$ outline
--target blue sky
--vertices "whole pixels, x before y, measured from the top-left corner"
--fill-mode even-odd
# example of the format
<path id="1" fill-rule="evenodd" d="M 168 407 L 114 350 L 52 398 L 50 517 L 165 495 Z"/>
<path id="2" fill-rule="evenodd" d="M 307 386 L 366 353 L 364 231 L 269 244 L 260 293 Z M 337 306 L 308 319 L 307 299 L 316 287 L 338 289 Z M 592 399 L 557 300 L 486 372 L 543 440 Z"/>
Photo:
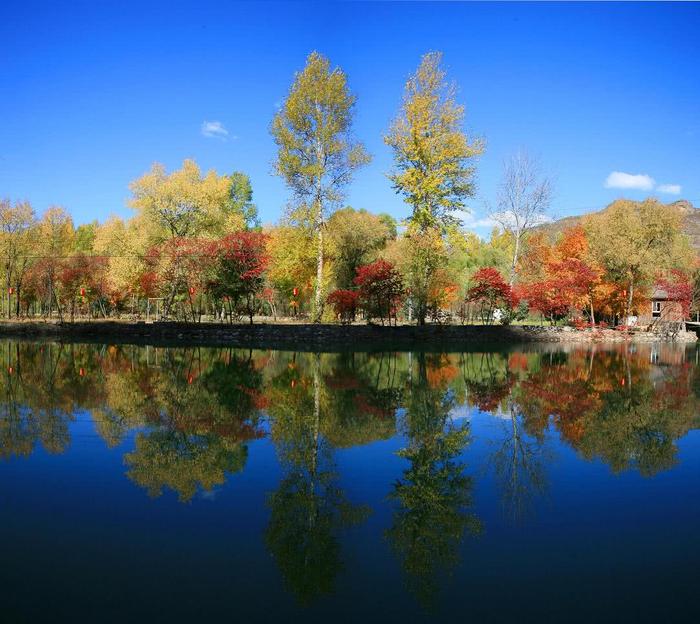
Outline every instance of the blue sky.
<path id="1" fill-rule="evenodd" d="M 239 170 L 249 173 L 263 222 L 277 221 L 289 197 L 282 181 L 270 175 L 275 146 L 269 134 L 270 120 L 310 50 L 319 50 L 347 72 L 351 88 L 358 97 L 355 132 L 375 158 L 348 189 L 348 205 L 403 217 L 408 210 L 386 180 L 392 157 L 381 138 L 398 108 L 405 81 L 426 51 L 442 50 L 448 75 L 458 83 L 468 131 L 485 139 L 488 147 L 478 163 L 478 196 L 471 201 L 473 215 L 466 223 L 484 233 L 485 202 L 494 198 L 503 159 L 521 147 L 538 156 L 556 181 L 555 217 L 599 208 L 618 196 L 640 198 L 653 194 L 665 200 L 688 198 L 700 206 L 700 4 L 660 4 L 300 3 L 121 3 L 68 1 L 59 3 L 4 2 L 0 14 L 0 196 L 30 200 L 39 212 L 52 204 L 64 205 L 79 224 L 114 213 L 128 215 L 128 183 L 158 161 L 173 169 L 188 157 L 221 173 Z M 203 132 L 204 122 L 218 122 L 229 134 L 223 138 L 215 125 Z"/>

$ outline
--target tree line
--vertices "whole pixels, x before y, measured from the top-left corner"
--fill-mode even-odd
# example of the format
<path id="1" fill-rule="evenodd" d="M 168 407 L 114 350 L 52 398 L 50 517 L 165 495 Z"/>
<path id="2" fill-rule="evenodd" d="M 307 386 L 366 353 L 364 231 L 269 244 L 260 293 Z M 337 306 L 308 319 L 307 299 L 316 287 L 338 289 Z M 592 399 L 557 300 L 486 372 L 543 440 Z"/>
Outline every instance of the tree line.
<path id="1" fill-rule="evenodd" d="M 372 321 L 448 322 L 452 320 L 510 323 L 534 314 L 554 322 L 568 317 L 577 323 L 615 322 L 636 313 L 647 302 L 653 287 L 659 283 L 677 296 L 687 314 L 693 301 L 696 259 L 681 229 L 679 212 L 652 199 L 641 202 L 621 200 L 554 237 L 544 228 L 554 189 L 536 161 L 522 151 L 507 161 L 494 205 L 488 208 L 495 226 L 488 241 L 463 228 L 459 218 L 476 194 L 476 162 L 486 143 L 464 131 L 464 107 L 457 102 L 456 85 L 447 79 L 440 52 L 427 53 L 407 82 L 398 112 L 383 138 L 394 158 L 389 181 L 408 206 L 408 216 L 399 223 L 391 215 L 344 206 L 345 191 L 358 170 L 371 158 L 352 130 L 357 97 L 350 90 L 346 74 L 315 51 L 295 78 L 284 101 L 270 124 L 277 150 L 273 171 L 286 182 L 291 200 L 279 224 L 261 226 L 249 177 L 244 173 L 202 172 L 195 162 L 187 159 L 179 170 L 169 172 L 159 163 L 130 184 L 132 216 L 75 226 L 67 210 L 53 205 L 38 217 L 28 202 L 0 201 L 0 253 L 5 289 L 2 306 L 5 317 L 143 317 L 235 321 L 242 317 L 299 315 L 317 321 L 351 322 L 359 317 Z"/>

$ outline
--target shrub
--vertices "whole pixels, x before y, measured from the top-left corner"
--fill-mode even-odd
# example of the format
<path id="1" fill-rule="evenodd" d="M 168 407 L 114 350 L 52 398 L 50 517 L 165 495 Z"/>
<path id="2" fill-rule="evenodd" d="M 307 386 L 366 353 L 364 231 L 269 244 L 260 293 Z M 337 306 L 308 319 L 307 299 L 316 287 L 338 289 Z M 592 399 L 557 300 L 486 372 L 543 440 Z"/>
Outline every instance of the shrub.
<path id="1" fill-rule="evenodd" d="M 380 259 L 372 263 L 359 267 L 356 272 L 354 283 L 358 286 L 359 302 L 369 321 L 373 318 L 380 318 L 383 324 L 385 319 L 391 320 L 392 316 L 396 319 L 396 313 L 403 300 L 405 293 L 403 281 L 399 272 L 395 269 L 393 264 L 382 259 Z"/>
<path id="2" fill-rule="evenodd" d="M 344 324 L 348 324 L 355 320 L 359 296 L 359 292 L 357 291 L 339 289 L 330 293 L 327 298 L 328 304 L 332 306 L 338 319 Z"/>
<path id="3" fill-rule="evenodd" d="M 492 267 L 485 267 L 477 271 L 473 276 L 466 297 L 467 302 L 478 305 L 480 309 L 480 317 L 485 324 L 490 324 L 494 319 L 494 313 L 496 309 L 501 309 L 500 321 L 506 324 L 513 320 L 512 315 L 513 308 L 516 304 L 516 299 L 511 288 L 505 281 L 499 271 Z"/>

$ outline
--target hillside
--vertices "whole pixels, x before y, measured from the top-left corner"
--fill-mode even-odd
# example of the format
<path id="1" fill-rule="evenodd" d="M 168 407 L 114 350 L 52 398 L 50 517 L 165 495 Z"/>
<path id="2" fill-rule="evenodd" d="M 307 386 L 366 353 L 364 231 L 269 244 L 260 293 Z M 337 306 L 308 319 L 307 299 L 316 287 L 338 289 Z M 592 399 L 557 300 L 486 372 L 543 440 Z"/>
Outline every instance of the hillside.
<path id="1" fill-rule="evenodd" d="M 700 251 L 700 208 L 695 207 L 688 200 L 679 200 L 668 205 L 678 210 L 682 216 L 682 228 L 684 233 L 689 237 L 691 244 L 696 250 Z M 588 215 L 597 213 L 589 213 L 582 215 L 565 217 L 539 227 L 540 231 L 544 231 L 554 237 L 567 228 L 575 225 Z M 598 212 L 604 212 L 610 208 L 611 204 Z"/>

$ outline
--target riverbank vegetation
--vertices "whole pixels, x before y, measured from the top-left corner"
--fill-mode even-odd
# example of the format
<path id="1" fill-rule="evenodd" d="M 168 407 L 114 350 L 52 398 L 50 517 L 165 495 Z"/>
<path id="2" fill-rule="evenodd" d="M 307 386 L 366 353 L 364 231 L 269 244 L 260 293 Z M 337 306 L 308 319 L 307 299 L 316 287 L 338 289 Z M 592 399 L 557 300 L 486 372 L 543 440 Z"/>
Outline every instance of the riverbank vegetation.
<path id="1" fill-rule="evenodd" d="M 171 173 L 158 163 L 130 185 L 132 217 L 75 225 L 66 209 L 54 205 L 38 216 L 28 202 L 0 201 L 0 278 L 3 284 L 2 315 L 7 318 L 144 318 L 232 321 L 257 316 L 306 318 L 316 321 L 399 323 L 498 322 L 506 324 L 535 318 L 554 323 L 567 319 L 577 326 L 619 322 L 648 307 L 652 290 L 659 287 L 682 306 L 684 316 L 696 309 L 697 259 L 681 229 L 680 216 L 674 208 L 651 199 L 641 202 L 622 200 L 556 235 L 544 226 L 553 196 L 552 184 L 535 160 L 520 152 L 507 162 L 492 214 L 495 227 L 487 240 L 463 228 L 459 218 L 474 197 L 478 158 L 486 148 L 485 141 L 464 132 L 464 108 L 456 99 L 456 86 L 447 79 L 439 53 L 427 53 L 407 83 L 396 117 L 384 136 L 395 161 L 388 180 L 407 203 L 407 216 L 400 222 L 388 215 L 344 206 L 344 191 L 371 157 L 354 134 L 352 124 L 357 100 L 344 73 L 317 52 L 311 54 L 270 125 L 278 151 L 273 170 L 290 188 L 290 205 L 276 225 L 260 225 L 250 180 L 245 173 L 203 172 L 191 159 Z"/>

